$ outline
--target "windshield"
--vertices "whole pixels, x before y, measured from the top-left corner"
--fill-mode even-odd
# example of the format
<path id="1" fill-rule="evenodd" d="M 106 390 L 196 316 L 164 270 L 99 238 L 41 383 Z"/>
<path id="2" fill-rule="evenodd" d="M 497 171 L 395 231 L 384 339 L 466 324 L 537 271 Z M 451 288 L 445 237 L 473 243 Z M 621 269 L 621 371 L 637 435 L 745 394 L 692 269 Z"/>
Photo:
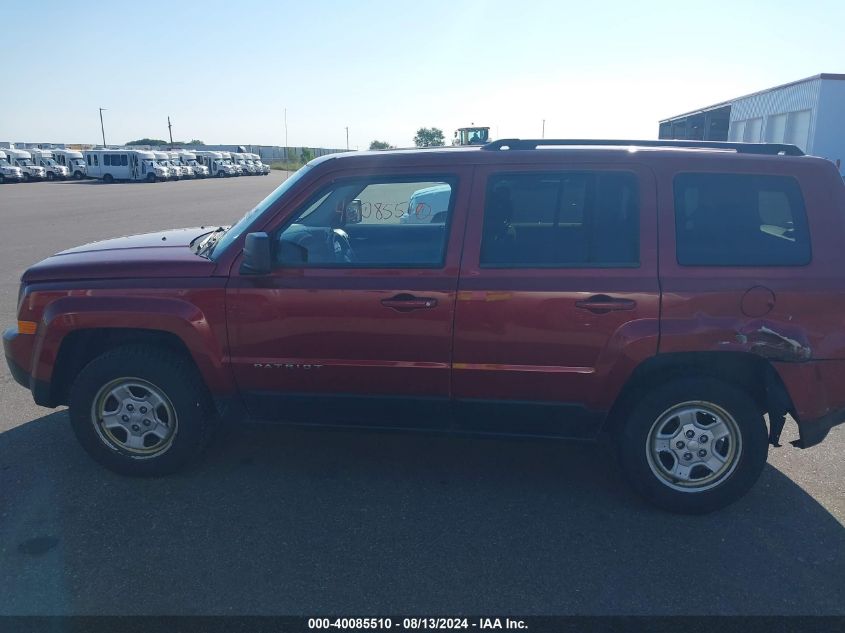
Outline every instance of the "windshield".
<path id="1" fill-rule="evenodd" d="M 0 159 L 0 166 L 6 167 L 10 167 L 11 166 L 7 160 L 5 159 Z"/>
<path id="2" fill-rule="evenodd" d="M 256 218 L 298 183 L 311 169 L 310 165 L 305 165 L 287 179 L 256 206 L 245 214 L 238 222 L 228 229 L 218 241 L 210 255 L 211 259 L 215 259 L 224 252 L 231 243 L 238 239 L 241 235 Z"/>
<path id="3" fill-rule="evenodd" d="M 79 166 L 84 165 L 84 160 L 80 158 L 76 158 L 72 159 L 72 164 L 76 166 Z"/>
<path id="4" fill-rule="evenodd" d="M 27 158 L 21 158 L 23 159 L 18 159 L 17 161 L 20 165 L 27 166 L 33 166 L 33 164 L 31 160 Z"/>
<path id="5" fill-rule="evenodd" d="M 53 159 L 44 159 L 43 161 L 46 165 L 51 166 L 58 166 L 57 162 Z"/>

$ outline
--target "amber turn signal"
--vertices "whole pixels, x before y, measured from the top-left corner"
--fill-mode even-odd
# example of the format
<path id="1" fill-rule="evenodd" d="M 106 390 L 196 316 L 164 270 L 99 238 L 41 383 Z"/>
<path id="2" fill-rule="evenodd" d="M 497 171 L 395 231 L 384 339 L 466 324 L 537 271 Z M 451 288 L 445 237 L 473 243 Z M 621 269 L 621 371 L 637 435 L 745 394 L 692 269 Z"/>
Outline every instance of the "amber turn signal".
<path id="1" fill-rule="evenodd" d="M 20 321 L 20 319 L 17 323 L 17 329 L 20 334 L 35 334 L 37 327 L 37 323 L 29 321 Z"/>

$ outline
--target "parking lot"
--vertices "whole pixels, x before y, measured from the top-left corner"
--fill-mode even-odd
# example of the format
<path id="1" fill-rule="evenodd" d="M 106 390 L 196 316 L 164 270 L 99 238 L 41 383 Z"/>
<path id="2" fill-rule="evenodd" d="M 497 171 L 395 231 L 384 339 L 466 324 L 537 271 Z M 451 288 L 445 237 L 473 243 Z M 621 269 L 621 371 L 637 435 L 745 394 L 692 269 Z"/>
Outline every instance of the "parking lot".
<path id="1" fill-rule="evenodd" d="M 726 510 L 703 517 L 676 517 L 647 507 L 622 481 L 609 446 L 348 432 L 317 432 L 248 425 L 214 445 L 202 463 L 169 479 L 123 479 L 93 463 L 75 442 L 64 411 L 36 408 L 28 392 L 14 383 L 4 364 L 0 372 L 0 614 L 400 614 L 845 614 L 845 428 L 835 429 L 825 443 L 805 451 L 789 447 L 795 425 L 786 428 L 783 448 L 772 450 L 761 480 L 748 496 Z M 231 223 L 277 186 L 285 174 L 273 171 L 269 177 L 159 183 L 102 185 L 92 180 L 0 186 L 0 326 L 13 323 L 18 280 L 25 267 L 63 248 L 103 238 L 172 227 Z"/>

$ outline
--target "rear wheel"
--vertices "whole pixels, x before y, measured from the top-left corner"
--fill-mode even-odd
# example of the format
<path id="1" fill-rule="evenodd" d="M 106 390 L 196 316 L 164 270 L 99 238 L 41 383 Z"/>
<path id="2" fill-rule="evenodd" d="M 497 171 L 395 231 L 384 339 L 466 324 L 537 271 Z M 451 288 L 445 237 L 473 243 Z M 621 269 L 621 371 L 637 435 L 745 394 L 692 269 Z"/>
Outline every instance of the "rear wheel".
<path id="1" fill-rule="evenodd" d="M 706 513 L 726 506 L 743 496 L 758 479 L 766 462 L 768 445 L 766 425 L 754 400 L 742 390 L 716 379 L 700 377 L 679 379 L 656 387 L 636 404 L 619 437 L 619 452 L 622 468 L 634 487 L 650 502 L 668 511 L 693 514 Z"/>
<path id="2" fill-rule="evenodd" d="M 104 466 L 121 474 L 146 476 L 172 473 L 199 456 L 207 443 L 214 418 L 206 390 L 194 367 L 186 358 L 164 349 L 138 345 L 119 348 L 105 353 L 91 361 L 79 374 L 71 389 L 70 414 L 73 429 L 79 441 L 92 458 Z"/>

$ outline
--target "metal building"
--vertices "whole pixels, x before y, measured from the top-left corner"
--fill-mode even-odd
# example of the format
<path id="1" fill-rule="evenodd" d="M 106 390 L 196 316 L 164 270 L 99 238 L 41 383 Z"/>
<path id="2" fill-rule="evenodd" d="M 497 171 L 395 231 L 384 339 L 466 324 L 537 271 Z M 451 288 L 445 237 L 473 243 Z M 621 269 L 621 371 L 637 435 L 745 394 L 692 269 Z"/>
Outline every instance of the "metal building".
<path id="1" fill-rule="evenodd" d="M 837 163 L 841 170 L 845 161 L 845 74 L 820 74 L 662 120 L 659 129 L 659 139 L 708 140 L 790 143 L 796 145 L 809 154 L 825 157 Z"/>

